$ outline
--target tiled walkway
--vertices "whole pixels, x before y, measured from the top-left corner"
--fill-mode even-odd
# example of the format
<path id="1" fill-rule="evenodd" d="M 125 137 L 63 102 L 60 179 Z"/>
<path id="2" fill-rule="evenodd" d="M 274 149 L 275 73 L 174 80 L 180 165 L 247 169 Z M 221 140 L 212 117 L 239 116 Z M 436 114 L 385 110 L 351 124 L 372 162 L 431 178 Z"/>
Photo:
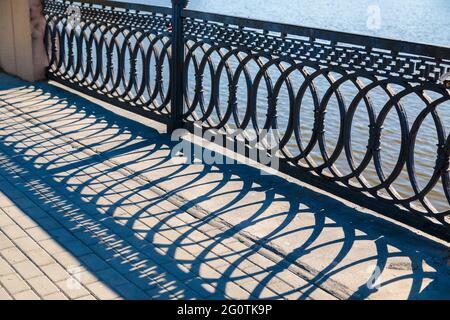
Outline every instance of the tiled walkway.
<path id="1" fill-rule="evenodd" d="M 256 299 L 418 298 L 449 297 L 448 247 L 374 216 L 310 190 L 300 184 L 268 176 L 256 176 L 256 170 L 240 165 L 229 166 L 183 165 L 172 163 L 169 157 L 171 144 L 169 138 L 155 130 L 112 113 L 88 101 L 46 84 L 32 85 L 0 74 L 0 299 Z M 381 288 L 370 286 L 377 266 L 380 272 Z"/>

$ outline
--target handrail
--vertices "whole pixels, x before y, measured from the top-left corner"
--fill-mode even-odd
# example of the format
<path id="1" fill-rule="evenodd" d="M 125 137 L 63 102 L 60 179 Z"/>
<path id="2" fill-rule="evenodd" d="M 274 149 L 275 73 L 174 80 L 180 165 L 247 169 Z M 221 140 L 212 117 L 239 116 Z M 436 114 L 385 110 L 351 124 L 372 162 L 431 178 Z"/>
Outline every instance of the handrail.
<path id="1" fill-rule="evenodd" d="M 205 12 L 188 9 L 183 9 L 182 16 L 190 18 L 217 22 L 231 25 L 244 26 L 248 28 L 253 28 L 260 29 L 292 35 L 308 37 L 308 38 L 326 40 L 335 43 L 344 43 L 363 46 L 375 49 L 379 49 L 437 58 L 450 61 L 450 46 L 446 46 L 412 42 L 391 38 L 362 35 L 361 34 L 337 31 L 292 24 L 260 20 L 256 19 Z M 55 1 L 106 6 L 113 8 L 120 8 L 130 10 L 156 12 L 164 14 L 172 14 L 172 8 L 154 5 L 126 2 L 106 0 L 57 0 Z"/>
<path id="2" fill-rule="evenodd" d="M 196 11 L 197 10 L 183 9 L 183 16 L 189 18 L 222 23 L 226 24 L 258 29 L 292 35 L 308 37 L 308 38 L 326 40 L 335 44 L 339 42 L 367 47 L 375 49 L 382 49 L 391 51 L 431 57 L 450 61 L 450 46 L 443 46 L 421 43 L 416 43 L 402 40 L 363 35 L 359 34 L 330 30 L 276 22 L 259 20 L 251 18 Z"/>
<path id="3" fill-rule="evenodd" d="M 139 11 L 156 12 L 164 14 L 171 14 L 171 8 L 166 7 L 162 6 L 143 4 L 128 2 L 115 1 L 107 0 L 73 0 L 75 1 L 69 0 L 55 0 L 55 2 L 68 3 L 77 3 L 81 5 L 96 5 L 114 8 L 119 8 L 129 10 Z"/>

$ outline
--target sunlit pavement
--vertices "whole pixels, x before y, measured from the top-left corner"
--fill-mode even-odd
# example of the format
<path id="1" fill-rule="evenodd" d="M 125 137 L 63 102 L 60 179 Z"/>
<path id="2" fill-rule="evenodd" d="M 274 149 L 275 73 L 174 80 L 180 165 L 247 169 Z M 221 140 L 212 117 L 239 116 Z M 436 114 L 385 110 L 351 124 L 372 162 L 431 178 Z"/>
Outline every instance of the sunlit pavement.
<path id="1" fill-rule="evenodd" d="M 172 161 L 170 155 L 173 144 L 166 134 L 161 133 L 163 127 L 154 123 L 138 123 L 138 116 L 121 116 L 90 101 L 45 83 L 30 84 L 5 75 L 0 77 L 0 299 L 357 299 L 413 299 L 450 298 L 449 246 L 397 225 L 354 205 L 342 202 L 294 180 L 276 176 L 261 175 L 259 169 L 241 165 L 180 164 Z"/>

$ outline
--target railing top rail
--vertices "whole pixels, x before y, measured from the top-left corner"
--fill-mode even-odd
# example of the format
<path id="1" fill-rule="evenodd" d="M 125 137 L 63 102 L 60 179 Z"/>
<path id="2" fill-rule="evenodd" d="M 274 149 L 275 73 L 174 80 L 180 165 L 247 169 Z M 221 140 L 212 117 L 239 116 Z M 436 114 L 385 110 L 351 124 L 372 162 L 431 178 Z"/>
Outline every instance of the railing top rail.
<path id="1" fill-rule="evenodd" d="M 250 28 L 260 29 L 292 35 L 307 37 L 314 39 L 325 40 L 334 43 L 343 43 L 367 47 L 374 49 L 380 49 L 398 53 L 403 53 L 431 57 L 437 59 L 450 60 L 450 46 L 443 46 L 412 42 L 364 35 L 324 29 L 308 27 L 297 25 L 266 21 L 248 18 L 196 11 L 197 10 L 183 9 L 183 15 L 190 18 L 233 25 Z"/>
<path id="2" fill-rule="evenodd" d="M 199 11 L 188 9 L 183 9 L 183 15 L 190 18 L 215 22 L 282 33 L 291 35 L 300 36 L 328 41 L 332 43 L 344 43 L 376 49 L 387 50 L 392 52 L 431 57 L 444 60 L 450 60 L 450 46 L 437 45 L 370 36 L 353 33 L 337 31 L 291 24 L 240 17 Z M 169 15 L 173 12 L 170 7 L 106 0 L 60 0 L 57 2 L 70 3 L 80 3 L 105 6 L 130 10 L 156 12 Z"/>
<path id="3" fill-rule="evenodd" d="M 172 9 L 168 7 L 153 5 L 133 3 L 105 0 L 56 0 L 63 3 L 76 3 L 96 5 L 106 6 L 108 7 L 125 9 L 129 10 L 142 11 L 155 12 L 169 15 L 172 13 Z"/>

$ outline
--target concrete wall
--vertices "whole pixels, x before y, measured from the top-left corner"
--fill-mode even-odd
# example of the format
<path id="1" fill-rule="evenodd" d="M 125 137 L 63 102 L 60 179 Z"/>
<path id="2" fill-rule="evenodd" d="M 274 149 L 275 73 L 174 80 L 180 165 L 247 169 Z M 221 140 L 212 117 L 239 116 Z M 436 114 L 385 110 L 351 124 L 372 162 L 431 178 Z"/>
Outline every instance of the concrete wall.
<path id="1" fill-rule="evenodd" d="M 48 63 L 45 52 L 44 39 L 45 21 L 42 14 L 42 7 L 41 0 L 0 0 L 0 67 L 4 70 L 9 73 L 30 81 L 40 80 L 45 78 L 45 68 Z"/>

